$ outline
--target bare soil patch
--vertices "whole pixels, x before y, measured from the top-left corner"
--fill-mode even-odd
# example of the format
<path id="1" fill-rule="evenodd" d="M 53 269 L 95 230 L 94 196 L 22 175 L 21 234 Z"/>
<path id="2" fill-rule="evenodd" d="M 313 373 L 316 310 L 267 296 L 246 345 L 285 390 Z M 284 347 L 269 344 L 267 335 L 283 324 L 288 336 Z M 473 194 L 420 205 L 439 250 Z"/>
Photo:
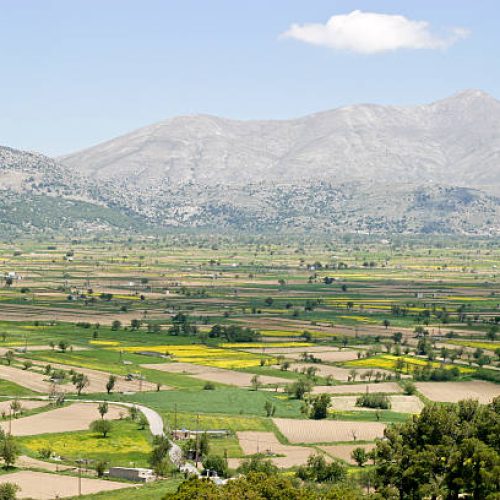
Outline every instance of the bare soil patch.
<path id="1" fill-rule="evenodd" d="M 346 382 L 349 380 L 350 374 L 350 369 L 343 368 L 336 366 L 314 363 L 296 363 L 291 366 L 289 370 L 297 370 L 300 372 L 310 367 L 317 368 L 317 374 L 324 377 L 331 376 L 336 380 Z M 373 370 L 365 369 L 356 369 L 356 378 L 358 380 L 367 373 L 371 371 L 373 376 Z M 385 370 L 375 370 L 376 371 L 389 375 L 393 375 L 392 372 Z"/>
<path id="2" fill-rule="evenodd" d="M 50 403 L 47 401 L 39 401 L 33 400 L 18 399 L 18 401 L 22 407 L 23 410 L 29 410 L 43 407 L 48 405 Z M 13 399 L 9 400 L 2 400 L 0 403 L 0 414 L 4 412 L 8 415 L 11 408 L 11 404 Z"/>
<path id="3" fill-rule="evenodd" d="M 476 399 L 481 403 L 486 404 L 492 401 L 495 397 L 500 396 L 500 385 L 485 381 L 479 381 L 451 382 L 420 382 L 416 383 L 417 388 L 424 396 L 433 401 L 455 403 L 464 399 Z"/>
<path id="4" fill-rule="evenodd" d="M 325 393 L 334 395 L 337 394 L 359 394 L 367 392 L 376 393 L 399 393 L 403 392 L 402 388 L 395 382 L 383 382 L 379 383 L 359 384 L 351 384 L 331 386 L 318 386 L 314 387 L 312 392 L 315 394 Z"/>
<path id="5" fill-rule="evenodd" d="M 32 457 L 24 456 L 20 456 L 16 461 L 16 467 L 25 468 L 35 468 L 52 472 L 62 472 L 71 470 L 75 470 L 78 468 L 76 466 L 74 467 L 62 464 L 47 462 Z"/>
<path id="6" fill-rule="evenodd" d="M 382 437 L 385 425 L 378 422 L 359 422 L 328 420 L 307 420 L 274 418 L 273 421 L 290 442 L 296 443 L 346 442 L 359 440 L 366 441 L 371 441 L 378 437 Z"/>
<path id="7" fill-rule="evenodd" d="M 69 406 L 38 414 L 13 420 L 10 422 L 2 422 L 0 425 L 5 431 L 9 431 L 9 427 L 11 423 L 11 433 L 16 436 L 23 436 L 76 431 L 88 429 L 91 422 L 100 418 L 98 411 L 98 404 L 94 403 L 74 403 Z M 109 405 L 109 410 L 105 419 L 119 419 L 124 413 L 124 408 L 113 405 Z"/>
<path id="8" fill-rule="evenodd" d="M 396 412 L 413 414 L 420 413 L 424 406 L 424 403 L 416 396 L 394 395 L 389 397 L 391 404 L 391 410 Z M 331 406 L 333 410 L 340 411 L 377 411 L 369 408 L 357 407 L 356 404 L 357 396 L 338 396 L 333 398 L 332 397 Z"/>
<path id="9" fill-rule="evenodd" d="M 273 432 L 238 432 L 237 435 L 240 445 L 245 455 L 253 455 L 258 453 L 262 453 L 269 457 L 274 464 L 281 468 L 288 468 L 299 465 L 305 464 L 310 455 L 315 453 L 314 449 L 310 447 L 284 445 L 279 442 Z M 282 456 L 274 456 L 276 455 L 284 455 Z"/>
<path id="10" fill-rule="evenodd" d="M 60 498 L 76 496 L 79 494 L 78 477 L 66 476 L 41 472 L 23 471 L 0 476 L 0 483 L 14 483 L 19 485 L 21 489 L 18 495 L 21 498 L 29 498 L 37 500 L 50 500 L 56 498 Z M 83 495 L 126 488 L 128 485 L 124 483 L 95 479 L 81 478 L 81 491 Z"/>
<path id="11" fill-rule="evenodd" d="M 157 364 L 150 364 L 140 365 L 145 368 L 158 370 L 173 373 L 177 373 L 189 375 L 204 380 L 243 387 L 248 387 L 252 385 L 251 381 L 255 374 L 239 372 L 237 371 L 180 362 L 173 363 Z M 285 384 L 289 382 L 287 379 L 271 376 L 259 375 L 260 382 L 264 384 Z"/>
<path id="12" fill-rule="evenodd" d="M 53 384 L 46 375 L 30 370 L 23 370 L 12 366 L 0 365 L 0 379 L 8 380 L 34 391 L 47 394 L 54 390 L 65 393 L 72 393 L 76 392 L 74 385 L 70 382 L 63 384 Z M 83 393 L 93 393 L 106 392 L 106 384 L 109 378 L 109 373 L 91 369 L 75 367 L 68 365 L 56 363 L 51 363 L 52 368 L 62 369 L 68 371 L 72 368 L 77 372 L 85 374 L 89 380 L 89 386 L 84 389 Z M 116 383 L 113 392 L 129 392 L 152 391 L 157 389 L 157 385 L 147 381 L 133 380 L 128 381 L 122 376 L 116 376 Z M 169 388 L 162 386 L 163 391 Z"/>

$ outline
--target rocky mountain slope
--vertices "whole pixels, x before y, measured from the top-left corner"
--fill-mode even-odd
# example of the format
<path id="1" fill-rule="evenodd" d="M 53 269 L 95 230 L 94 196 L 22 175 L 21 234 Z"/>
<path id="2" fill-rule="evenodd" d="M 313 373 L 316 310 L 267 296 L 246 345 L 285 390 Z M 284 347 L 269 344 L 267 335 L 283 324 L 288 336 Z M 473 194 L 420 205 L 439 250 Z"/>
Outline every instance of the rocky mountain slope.
<path id="1" fill-rule="evenodd" d="M 39 155 L 0 148 L 0 189 L 17 198 L 39 196 L 59 202 L 86 203 L 92 217 L 79 225 L 113 227 L 131 225 L 162 227 L 205 227 L 274 232 L 299 231 L 388 233 L 424 233 L 499 234 L 500 227 L 500 102 L 483 92 L 470 90 L 428 105 L 409 107 L 355 105 L 291 120 L 271 121 L 238 121 L 208 116 L 189 116 L 173 118 L 54 161 Z M 95 215 L 108 210 L 105 221 Z"/>
<path id="2" fill-rule="evenodd" d="M 466 186 L 497 187 L 500 183 L 500 102 L 483 92 L 470 90 L 429 105 L 409 107 L 366 105 L 349 106 L 292 120 L 272 121 L 237 121 L 208 116 L 187 116 L 174 118 L 139 130 L 62 159 L 64 164 L 105 180 L 132 181 L 141 187 L 174 186 L 189 183 L 210 186 L 219 184 L 238 185 L 265 182 L 285 183 L 316 180 L 337 184 L 354 181 L 421 184 L 432 183 Z"/>
<path id="3" fill-rule="evenodd" d="M 39 154 L 17 150 L 6 147 L 0 147 L 0 233 L 4 236 L 27 236 L 42 232 L 46 234 L 61 231 L 83 232 L 121 228 L 133 228 L 139 225 L 137 218 L 127 213 L 126 206 L 121 209 L 111 208 L 110 198 L 93 182 L 88 178 L 68 169 L 52 159 Z"/>

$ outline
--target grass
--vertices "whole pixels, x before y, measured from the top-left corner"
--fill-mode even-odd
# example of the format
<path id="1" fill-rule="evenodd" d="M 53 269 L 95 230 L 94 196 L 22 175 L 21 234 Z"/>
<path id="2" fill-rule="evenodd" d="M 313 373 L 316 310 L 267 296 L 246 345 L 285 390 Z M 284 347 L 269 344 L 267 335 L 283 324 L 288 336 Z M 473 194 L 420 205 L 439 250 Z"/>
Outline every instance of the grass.
<path id="1" fill-rule="evenodd" d="M 329 413 L 329 417 L 335 420 L 358 421 L 378 422 L 385 423 L 399 423 L 407 421 L 411 416 L 407 413 L 401 413 L 388 410 L 380 410 L 378 413 L 379 418 L 377 418 L 377 411 L 337 411 Z"/>
<path id="2" fill-rule="evenodd" d="M 162 416 L 170 428 L 176 427 L 180 429 L 184 428 L 194 430 L 227 430 L 234 434 L 239 431 L 275 431 L 275 426 L 271 419 L 262 417 L 238 416 L 196 413 L 178 412 L 180 413 L 170 412 L 164 412 Z"/>
<path id="3" fill-rule="evenodd" d="M 174 493 L 182 482 L 184 478 L 178 477 L 168 479 L 149 483 L 137 488 L 125 488 L 121 490 L 102 492 L 102 493 L 72 497 L 68 500 L 130 500 L 136 500 L 161 500 L 168 493 Z"/>
<path id="4" fill-rule="evenodd" d="M 255 391 L 247 389 L 229 388 L 217 388 L 216 390 L 184 391 L 170 391 L 139 393 L 130 396 L 122 395 L 119 400 L 134 402 L 148 406 L 165 413 L 177 411 L 181 412 L 214 414 L 260 416 L 265 416 L 264 406 L 267 401 L 271 402 L 276 408 L 275 416 L 292 418 L 300 416 L 301 401 L 289 400 L 284 394 L 265 391 Z M 117 395 L 113 395 L 115 399 Z"/>
<path id="5" fill-rule="evenodd" d="M 0 379 L 0 396 L 4 396 L 23 397 L 37 395 L 37 393 L 8 380 L 4 380 Z"/>
<path id="6" fill-rule="evenodd" d="M 49 448 L 57 455 L 62 457 L 63 462 L 72 463 L 76 460 L 82 458 L 98 461 L 104 461 L 113 466 L 129 466 L 133 463 L 137 466 L 147 466 L 149 454 L 151 450 L 151 438 L 148 430 L 139 430 L 137 423 L 129 420 L 117 420 L 112 422 L 113 427 L 108 437 L 104 438 L 90 431 L 84 431 L 48 434 L 35 436 L 22 437 L 18 438 L 21 448 L 25 454 L 40 459 L 40 449 Z"/>

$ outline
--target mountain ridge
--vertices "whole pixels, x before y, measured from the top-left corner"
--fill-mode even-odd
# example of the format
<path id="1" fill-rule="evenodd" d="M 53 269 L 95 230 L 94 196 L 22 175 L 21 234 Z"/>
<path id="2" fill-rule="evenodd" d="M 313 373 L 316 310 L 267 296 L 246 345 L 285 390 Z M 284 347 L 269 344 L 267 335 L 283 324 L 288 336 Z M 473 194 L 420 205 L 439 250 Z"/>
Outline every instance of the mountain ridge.
<path id="1" fill-rule="evenodd" d="M 354 105 L 316 113 L 290 120 L 234 120 L 205 115 L 175 117 L 137 130 L 88 149 L 64 157 L 60 160 L 66 165 L 105 180 L 119 176 L 133 180 L 145 188 L 166 180 L 171 186 L 191 181 L 207 184 L 225 183 L 230 184 L 253 183 L 263 180 L 283 181 L 287 177 L 295 181 L 307 180 L 309 175 L 324 180 L 343 182 L 354 180 L 366 181 L 377 178 L 388 181 L 399 175 L 401 182 L 432 182 L 446 183 L 449 172 L 441 172 L 455 164 L 460 170 L 453 172 L 456 182 L 463 185 L 480 185 L 500 184 L 500 102 L 482 91 L 469 90 L 427 105 L 412 106 Z M 476 157 L 481 160 L 480 172 L 469 175 Z"/>
<path id="2" fill-rule="evenodd" d="M 175 117 L 134 131 L 86 150 L 55 160 L 31 153 L 0 147 L 0 187 L 12 202 L 0 215 L 8 219 L 14 205 L 24 213 L 23 227 L 33 227 L 30 217 L 35 217 L 37 227 L 47 226 L 61 227 L 56 211 L 71 215 L 63 227 L 96 228 L 208 228 L 255 232 L 318 231 L 328 233 L 442 233 L 476 235 L 500 234 L 500 102 L 483 91 L 468 90 L 430 104 L 414 106 L 352 105 L 289 120 L 234 120 L 205 115 Z M 35 207 L 47 205 L 50 217 L 42 219 L 29 208 L 30 203 Z"/>

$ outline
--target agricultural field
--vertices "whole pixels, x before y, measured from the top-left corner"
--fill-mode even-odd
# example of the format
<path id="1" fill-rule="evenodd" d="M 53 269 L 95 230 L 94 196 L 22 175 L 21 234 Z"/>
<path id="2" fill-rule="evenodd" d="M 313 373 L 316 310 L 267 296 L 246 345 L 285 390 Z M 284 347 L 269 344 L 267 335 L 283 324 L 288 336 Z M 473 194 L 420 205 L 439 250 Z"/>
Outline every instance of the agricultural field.
<path id="1" fill-rule="evenodd" d="M 61 477 L 59 466 L 74 467 L 77 460 L 85 460 L 94 481 L 98 464 L 148 467 L 154 445 L 152 425 L 128 414 L 134 404 L 156 413 L 166 433 L 192 462 L 192 444 L 181 432 L 207 433 L 209 454 L 227 457 L 231 470 L 256 453 L 266 453 L 273 463 L 285 471 L 304 464 L 312 453 L 321 453 L 328 462 L 337 458 L 353 468 L 352 450 L 360 445 L 370 450 L 389 424 L 404 422 L 430 402 L 449 403 L 472 397 L 486 404 L 499 395 L 500 369 L 499 364 L 500 288 L 495 267 L 500 264 L 500 250 L 485 242 L 460 246 L 411 243 L 392 244 L 364 241 L 353 244 L 340 241 L 308 246 L 303 243 L 221 242 L 164 237 L 75 241 L 20 241 L 0 244 L 0 423 L 20 441 L 19 474 L 41 469 Z M 169 467 L 162 481 L 133 490 L 138 498 L 160 498 L 180 482 Z M 113 427 L 106 438 L 89 429 L 90 423 L 101 418 L 97 409 L 102 402 L 110 404 L 104 417 Z M 389 408 L 361 407 L 357 399 L 376 394 L 387 396 Z M 89 492 L 88 498 L 129 498 L 130 491 Z M 315 403 L 326 400 L 326 411 L 315 416 Z M 74 482 L 75 468 L 64 472 Z M 24 410 L 11 416 L 19 402 Z M 28 485 L 30 481 L 19 475 L 19 482 Z M 49 448 L 50 458 L 41 456 Z"/>

